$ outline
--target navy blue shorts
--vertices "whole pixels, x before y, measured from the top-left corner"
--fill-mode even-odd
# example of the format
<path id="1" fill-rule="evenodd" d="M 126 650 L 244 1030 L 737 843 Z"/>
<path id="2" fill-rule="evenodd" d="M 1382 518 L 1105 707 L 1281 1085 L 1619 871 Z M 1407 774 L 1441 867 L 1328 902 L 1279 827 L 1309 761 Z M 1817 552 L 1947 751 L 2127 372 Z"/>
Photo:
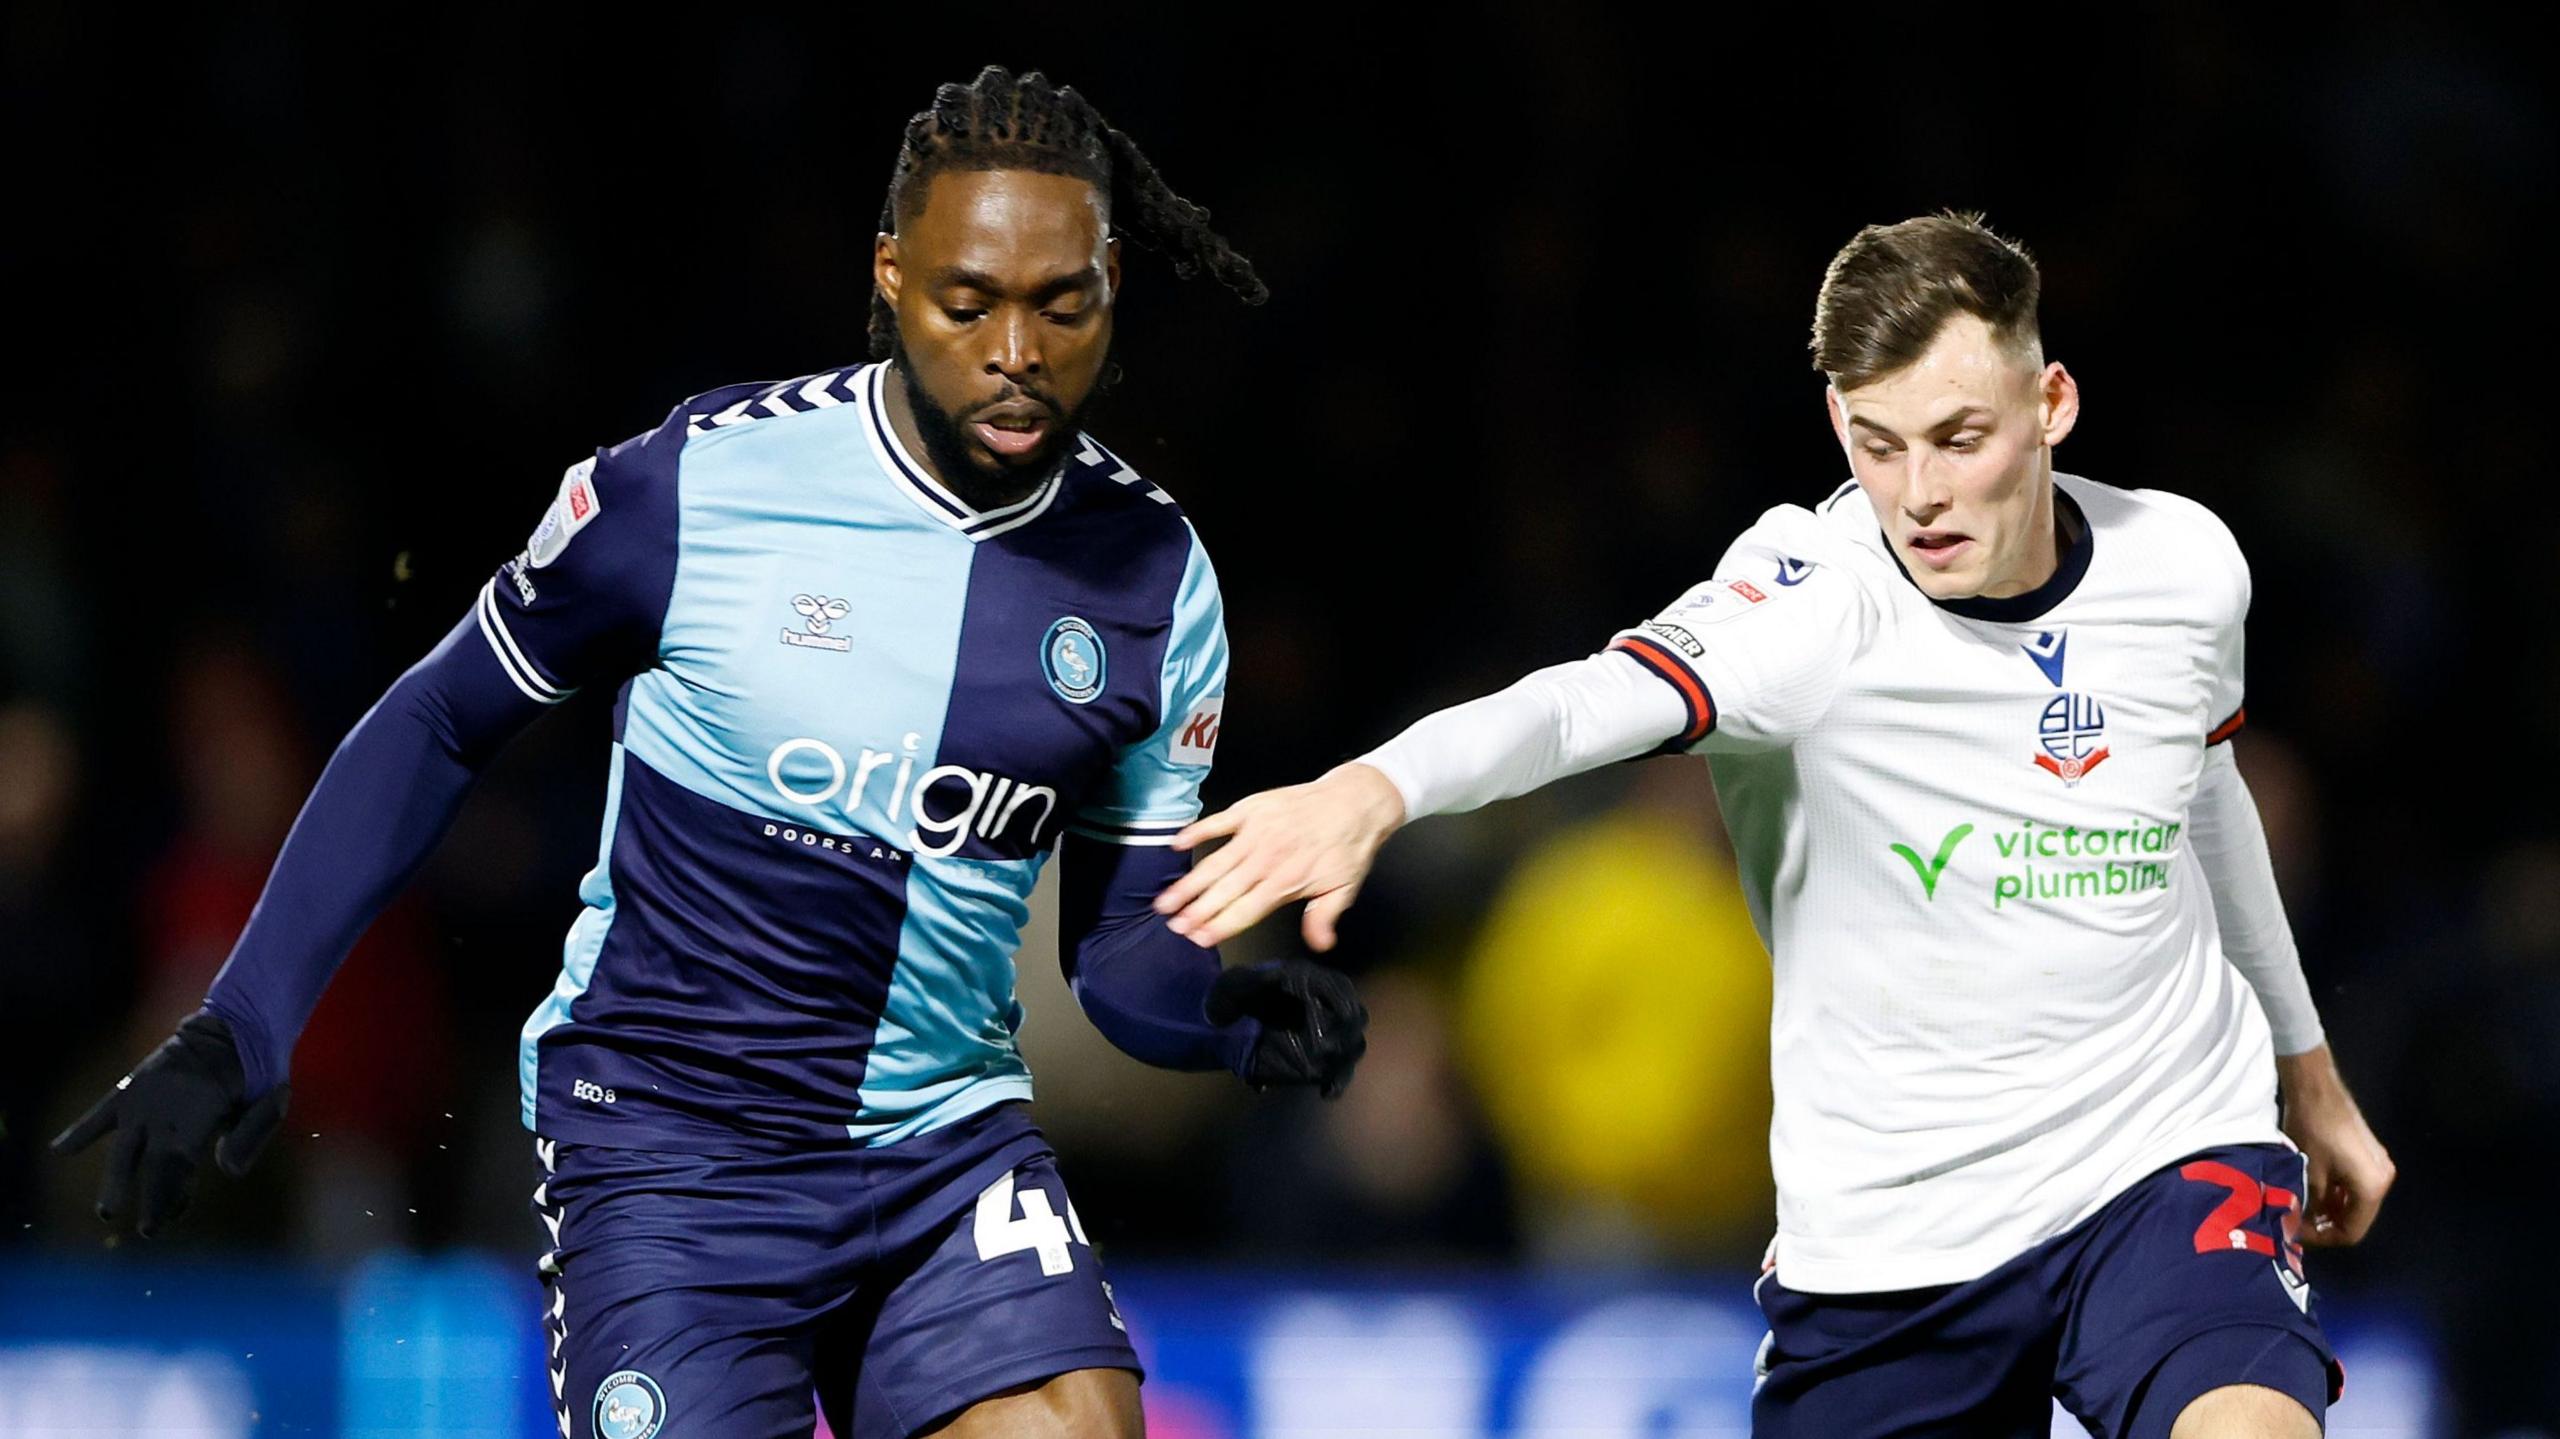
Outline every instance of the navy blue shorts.
<path id="1" fill-rule="evenodd" d="M 2146 1177 L 2082 1223 L 1967 1284 L 1868 1295 L 1806 1295 L 1763 1275 L 1756 1292 L 1769 1323 L 1753 1405 L 1754 1434 L 1764 1438 L 1950 1435 L 2045 1439 L 2055 1398 L 2101 1439 L 2164 1439 L 2185 1406 L 2211 1388 L 2250 1383 L 2289 1393 L 2318 1420 L 2338 1395 L 2342 1376 L 2312 1308 L 2297 1237 L 2306 1161 L 2283 1145 L 2248 1145 L 2209 1150 Z"/>
<path id="2" fill-rule="evenodd" d="M 1141 1369 L 1046 1143 L 1019 1104 L 1008 1104 L 894 1145 L 781 1155 L 701 1156 L 536 1141 L 547 1172 L 534 1198 L 553 1244 L 542 1260 L 551 1379 L 563 1439 L 650 1439 L 660 1433 L 716 1439 L 808 1439 L 821 1406 L 838 1439 L 903 1439 L 995 1393 L 1077 1368 Z"/>

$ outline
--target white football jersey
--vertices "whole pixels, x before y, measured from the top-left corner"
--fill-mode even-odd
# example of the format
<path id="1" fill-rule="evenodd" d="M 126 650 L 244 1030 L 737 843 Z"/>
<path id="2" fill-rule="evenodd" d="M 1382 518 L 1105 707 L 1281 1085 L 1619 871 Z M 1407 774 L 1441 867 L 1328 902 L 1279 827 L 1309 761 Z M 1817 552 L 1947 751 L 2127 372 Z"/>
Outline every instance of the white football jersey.
<path id="1" fill-rule="evenodd" d="M 2051 583 L 2015 599 L 1932 602 L 1903 573 L 1854 483 L 1818 506 L 1773 508 L 1728 550 L 1715 577 L 1614 643 L 1680 690 L 1693 724 L 1681 742 L 1710 758 L 1749 904 L 1774 963 L 1772 1160 L 1779 1191 L 1779 1280 L 1805 1292 L 1877 1292 L 1969 1280 L 2070 1227 L 2147 1173 L 2208 1146 L 2279 1142 L 2270 1029 L 2255 994 L 2222 953 L 2209 889 L 2182 836 L 2207 749 L 2239 724 L 2248 569 L 2228 530 L 2194 501 L 2056 475 L 2059 497 L 2086 522 Z"/>

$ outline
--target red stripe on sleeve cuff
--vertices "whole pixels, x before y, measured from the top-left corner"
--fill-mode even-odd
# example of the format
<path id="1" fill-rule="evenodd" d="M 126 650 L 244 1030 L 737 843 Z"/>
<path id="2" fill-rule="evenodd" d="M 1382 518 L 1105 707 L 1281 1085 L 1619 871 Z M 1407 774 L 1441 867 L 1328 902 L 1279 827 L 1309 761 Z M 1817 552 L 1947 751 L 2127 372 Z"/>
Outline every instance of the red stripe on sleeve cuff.
<path id="1" fill-rule="evenodd" d="M 2205 742 L 2208 747 L 2222 742 L 2241 729 L 2245 722 L 2245 706 L 2236 710 L 2226 719 L 2210 731 Z"/>
<path id="2" fill-rule="evenodd" d="M 1694 673 L 1658 645 L 1638 637 L 1626 636 L 1615 639 L 1610 647 L 1628 654 L 1670 684 L 1680 696 L 1688 713 L 1689 723 L 1679 738 L 1681 745 L 1693 744 L 1713 731 L 1715 713 L 1711 695 Z"/>

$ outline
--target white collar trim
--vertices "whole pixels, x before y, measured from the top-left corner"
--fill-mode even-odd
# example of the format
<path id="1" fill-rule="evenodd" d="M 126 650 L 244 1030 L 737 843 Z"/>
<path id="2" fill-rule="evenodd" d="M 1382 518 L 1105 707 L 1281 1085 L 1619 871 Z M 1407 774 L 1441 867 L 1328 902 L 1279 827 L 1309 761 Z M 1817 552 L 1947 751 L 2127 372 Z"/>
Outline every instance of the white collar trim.
<path id="1" fill-rule="evenodd" d="M 991 511 L 977 511 L 933 477 L 930 471 L 906 451 L 889 419 L 883 392 L 888 362 L 874 364 L 859 392 L 866 415 L 866 433 L 879 465 L 919 508 L 976 542 L 1025 526 L 1045 512 L 1060 491 L 1065 465 L 1061 462 L 1032 494 L 1012 504 Z"/>

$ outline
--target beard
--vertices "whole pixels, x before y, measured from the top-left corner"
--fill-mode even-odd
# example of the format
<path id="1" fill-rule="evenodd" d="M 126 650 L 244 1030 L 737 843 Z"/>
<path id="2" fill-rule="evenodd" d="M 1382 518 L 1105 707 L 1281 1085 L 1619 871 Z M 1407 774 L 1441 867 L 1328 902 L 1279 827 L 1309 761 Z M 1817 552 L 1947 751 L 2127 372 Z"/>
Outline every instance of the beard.
<path id="1" fill-rule="evenodd" d="M 891 362 L 906 396 L 913 421 L 935 475 L 966 504 L 978 511 L 998 509 L 1028 497 L 1055 471 L 1074 442 L 1092 399 L 1069 411 L 1046 391 L 1013 384 L 972 411 L 1025 397 L 1050 412 L 1048 433 L 1039 447 L 1008 465 L 972 441 L 965 416 L 944 408 L 916 382 L 901 339 L 892 343 Z"/>

